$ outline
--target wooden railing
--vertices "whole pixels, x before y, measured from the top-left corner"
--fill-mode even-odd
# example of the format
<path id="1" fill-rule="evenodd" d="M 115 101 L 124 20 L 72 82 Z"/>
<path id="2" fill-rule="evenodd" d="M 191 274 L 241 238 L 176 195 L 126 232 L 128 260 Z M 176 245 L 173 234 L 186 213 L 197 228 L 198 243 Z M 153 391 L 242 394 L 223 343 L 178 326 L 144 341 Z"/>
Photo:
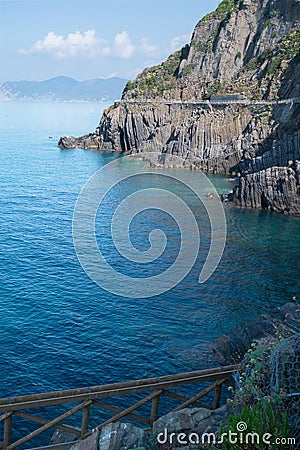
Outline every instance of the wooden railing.
<path id="1" fill-rule="evenodd" d="M 159 406 L 161 397 L 165 396 L 179 403 L 174 412 L 192 405 L 216 410 L 220 405 L 223 383 L 233 385 L 232 375 L 237 370 L 237 366 L 232 365 L 225 367 L 165 376 L 158 378 L 152 378 L 78 389 L 60 391 L 0 399 L 0 422 L 4 422 L 3 433 L 3 440 L 0 444 L 0 448 L 7 450 L 16 449 L 47 430 L 54 429 L 71 433 L 77 438 L 72 444 L 86 438 L 94 432 L 111 423 L 127 417 L 132 420 L 138 422 L 151 429 L 154 423 L 159 417 Z M 14 417 L 20 417 L 31 422 L 37 423 L 42 426 L 12 443 L 14 427 Z M 42 408 L 60 405 L 66 405 L 70 403 L 78 403 L 77 405 L 55 418 L 51 420 L 32 414 L 32 409 Z M 141 393 L 148 393 L 143 398 L 125 409 L 103 402 L 103 399 Z M 101 409 L 114 414 L 111 418 L 103 422 L 91 431 L 90 427 L 91 407 Z M 213 382 L 191 397 L 177 393 L 171 388 Z M 63 421 L 82 410 L 81 429 L 62 423 Z M 151 401 L 151 407 L 149 417 L 136 413 L 137 409 Z M 201 403 L 199 400 L 214 390 L 213 404 Z M 71 443 L 40 447 L 45 449 L 66 448 L 70 447 Z"/>

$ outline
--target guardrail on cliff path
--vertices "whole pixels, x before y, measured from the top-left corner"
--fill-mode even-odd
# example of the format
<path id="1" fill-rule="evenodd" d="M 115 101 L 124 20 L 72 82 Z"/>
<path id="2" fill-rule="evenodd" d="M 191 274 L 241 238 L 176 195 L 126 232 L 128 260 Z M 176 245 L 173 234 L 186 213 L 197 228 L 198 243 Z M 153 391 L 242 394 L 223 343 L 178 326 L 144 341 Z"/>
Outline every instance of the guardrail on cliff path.
<path id="1" fill-rule="evenodd" d="M 201 105 L 205 106 L 238 104 L 240 105 L 259 106 L 263 106 L 267 105 L 274 106 L 284 104 L 300 104 L 300 97 L 296 97 L 294 98 L 283 99 L 273 100 L 260 100 L 244 99 L 240 99 L 232 100 L 234 99 L 222 100 L 195 100 L 191 101 L 175 100 L 149 99 L 141 100 L 130 99 L 130 100 L 121 99 L 123 100 L 117 102 L 115 103 L 134 104 L 136 103 L 141 104 L 154 104 L 177 105 Z"/>
<path id="2" fill-rule="evenodd" d="M 234 385 L 232 376 L 237 369 L 237 365 L 231 365 L 222 368 L 218 368 L 138 380 L 92 387 L 13 397 L 0 399 L 0 423 L 3 422 L 3 440 L 0 444 L 0 448 L 7 450 L 13 450 L 50 429 L 55 429 L 71 433 L 78 437 L 74 442 L 70 443 L 40 447 L 46 449 L 65 448 L 88 437 L 94 430 L 100 430 L 105 426 L 126 417 L 134 421 L 138 422 L 151 429 L 154 423 L 159 417 L 159 407 L 160 399 L 164 396 L 175 401 L 180 405 L 168 412 L 175 412 L 192 405 L 213 410 L 220 406 L 222 388 L 223 384 Z M 21 418 L 41 425 L 39 428 L 17 440 L 12 442 L 14 428 L 13 417 Z M 67 405 L 71 403 L 78 403 L 74 407 L 50 420 L 40 416 L 32 414 L 31 410 L 59 405 Z M 116 397 L 135 394 L 147 394 L 130 406 L 124 409 L 104 402 L 101 400 Z M 99 408 L 114 414 L 111 418 L 101 423 L 94 429 L 90 429 L 90 420 L 93 408 Z M 189 398 L 173 390 L 171 388 L 213 382 Z M 81 425 L 80 429 L 62 423 L 63 421 L 82 410 Z M 147 403 L 151 403 L 150 413 L 148 417 L 134 412 L 139 408 Z M 213 404 L 202 403 L 198 401 L 214 390 Z"/>

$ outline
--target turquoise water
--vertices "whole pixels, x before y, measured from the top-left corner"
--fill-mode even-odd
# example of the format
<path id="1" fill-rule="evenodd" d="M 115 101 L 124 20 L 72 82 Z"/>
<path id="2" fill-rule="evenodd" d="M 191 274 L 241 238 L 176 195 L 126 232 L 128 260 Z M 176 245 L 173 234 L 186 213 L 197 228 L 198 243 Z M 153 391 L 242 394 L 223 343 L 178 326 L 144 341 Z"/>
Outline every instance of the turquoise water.
<path id="1" fill-rule="evenodd" d="M 260 212 L 245 211 L 227 207 L 228 236 L 225 252 L 217 271 L 204 286 L 197 283 L 200 261 L 182 283 L 172 290 L 157 297 L 140 300 L 117 297 L 101 289 L 88 278 L 78 262 L 72 241 L 72 217 L 75 203 L 82 186 L 95 171 L 119 155 L 81 150 L 62 150 L 55 147 L 61 134 L 79 135 L 95 128 L 104 105 L 86 104 L 58 104 L 0 103 L 0 154 L 1 180 L 0 203 L 0 289 L 1 397 L 27 393 L 83 386 L 203 368 L 212 363 L 204 350 L 207 343 L 232 327 L 287 301 L 299 292 L 300 219 Z M 143 233 L 138 222 L 133 238 L 136 245 L 144 248 L 147 232 L 162 218 L 155 214 L 144 217 Z M 233 182 L 218 176 L 211 178 L 219 190 L 231 188 Z M 174 244 L 170 251 L 170 257 L 178 248 L 178 241 L 174 230 Z M 173 226 L 171 221 L 165 224 L 171 236 Z M 165 258 L 160 264 L 168 264 Z"/>

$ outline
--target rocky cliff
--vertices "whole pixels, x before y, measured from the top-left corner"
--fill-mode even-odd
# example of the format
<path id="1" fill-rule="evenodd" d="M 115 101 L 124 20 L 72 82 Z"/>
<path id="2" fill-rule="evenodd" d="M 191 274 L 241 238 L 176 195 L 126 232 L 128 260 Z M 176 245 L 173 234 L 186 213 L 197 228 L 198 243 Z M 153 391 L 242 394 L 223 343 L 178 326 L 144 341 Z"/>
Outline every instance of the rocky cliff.
<path id="1" fill-rule="evenodd" d="M 94 132 L 80 138 L 62 137 L 58 145 L 62 147 L 78 147 L 134 153 L 145 152 L 169 153 L 181 156 L 190 164 L 201 170 L 238 176 L 238 181 L 231 200 L 238 205 L 251 208 L 262 208 L 292 214 L 300 214 L 300 153 L 299 109 L 300 83 L 299 79 L 300 67 L 300 4 L 299 0 L 224 0 L 215 11 L 207 15 L 196 25 L 190 44 L 172 55 L 160 65 L 146 69 L 133 82 L 129 81 L 124 89 L 122 101 L 105 110 L 99 125 Z M 288 103 L 275 103 L 283 99 L 295 99 Z M 247 99 L 252 101 L 247 104 L 241 100 Z"/>

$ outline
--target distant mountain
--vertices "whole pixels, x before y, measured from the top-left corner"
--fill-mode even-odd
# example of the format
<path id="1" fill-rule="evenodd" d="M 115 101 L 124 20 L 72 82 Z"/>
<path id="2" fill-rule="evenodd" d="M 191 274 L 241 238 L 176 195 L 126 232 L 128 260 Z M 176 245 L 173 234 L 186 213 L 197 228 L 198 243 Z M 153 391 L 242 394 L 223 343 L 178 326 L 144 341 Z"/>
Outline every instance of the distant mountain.
<path id="1" fill-rule="evenodd" d="M 6 81 L 0 88 L 0 101 L 30 100 L 39 101 L 98 101 L 102 100 L 109 101 L 119 99 L 124 88 L 127 80 L 121 78 L 115 77 L 107 79 L 93 79 L 84 81 L 80 81 L 64 76 L 59 76 L 42 82 L 30 81 Z"/>

